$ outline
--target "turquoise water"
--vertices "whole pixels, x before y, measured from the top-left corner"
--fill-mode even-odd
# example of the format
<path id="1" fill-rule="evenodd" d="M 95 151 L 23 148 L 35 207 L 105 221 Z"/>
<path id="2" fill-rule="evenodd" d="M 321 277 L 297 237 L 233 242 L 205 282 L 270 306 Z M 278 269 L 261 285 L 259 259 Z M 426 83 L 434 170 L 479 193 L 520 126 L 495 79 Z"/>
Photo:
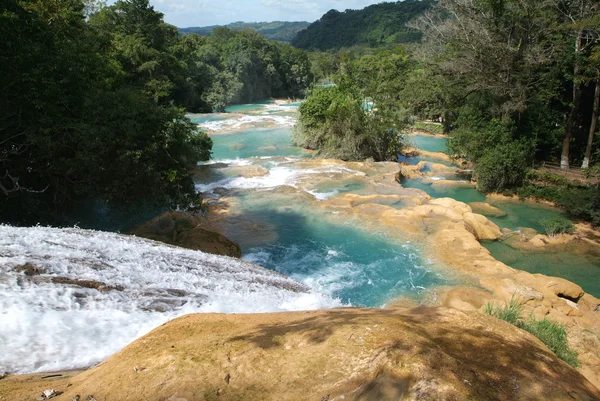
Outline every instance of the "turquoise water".
<path id="1" fill-rule="evenodd" d="M 291 144 L 291 130 L 287 128 L 265 129 L 258 128 L 250 130 L 238 132 L 231 134 L 221 134 L 212 136 L 213 144 L 213 160 L 276 156 L 307 156 L 311 154 L 298 147 Z"/>
<path id="2" fill-rule="evenodd" d="M 414 188 L 422 190 L 431 196 L 436 198 L 449 197 L 459 201 L 467 203 L 472 202 L 481 202 L 485 201 L 485 195 L 474 188 L 454 187 L 450 186 L 440 187 L 435 187 L 429 184 L 422 183 L 421 179 L 402 179 L 401 185 L 406 188 Z"/>
<path id="3" fill-rule="evenodd" d="M 524 251 L 515 249 L 508 245 L 501 242 L 490 242 L 483 244 L 491 253 L 495 258 L 514 268 L 534 273 L 539 273 L 550 276 L 561 277 L 578 284 L 587 292 L 599 298 L 600 296 L 600 255 L 586 254 L 579 254 L 572 252 L 541 253 Z"/>
<path id="4" fill-rule="evenodd" d="M 373 307 L 381 306 L 400 295 L 417 296 L 428 287 L 450 282 L 432 270 L 432 266 L 421 258 L 421 251 L 411 244 L 391 241 L 377 234 L 354 229 L 350 224 L 329 221 L 317 211 L 312 210 L 314 204 L 306 201 L 305 193 L 292 190 L 274 191 L 272 186 L 289 185 L 286 177 L 291 176 L 298 167 L 281 165 L 286 159 L 269 159 L 278 156 L 297 158 L 310 157 L 311 153 L 292 145 L 290 128 L 264 128 L 259 121 L 255 128 L 228 134 L 213 134 L 213 164 L 200 167 L 195 179 L 201 190 L 210 192 L 211 184 L 221 187 L 236 188 L 228 195 L 236 198 L 239 209 L 224 227 L 227 236 L 241 245 L 244 259 L 280 272 L 351 305 Z M 311 186 L 311 193 L 322 200 L 346 192 L 360 193 L 365 191 L 364 179 L 350 176 L 342 180 L 330 179 Z M 226 112 L 253 115 L 292 115 L 299 104 L 284 104 L 274 107 L 265 102 L 259 104 L 228 107 Z M 270 175 L 258 178 L 238 179 L 236 169 L 229 166 L 257 165 L 268 170 Z"/>
<path id="5" fill-rule="evenodd" d="M 559 209 L 547 207 L 540 205 L 533 205 L 530 203 L 516 201 L 514 202 L 490 202 L 495 206 L 507 213 L 507 216 L 501 217 L 487 217 L 502 228 L 507 228 L 515 231 L 523 227 L 532 228 L 539 232 L 544 233 L 544 228 L 540 225 L 540 220 L 561 217 L 566 217 Z"/>
<path id="6" fill-rule="evenodd" d="M 263 109 L 265 105 L 271 104 L 271 101 L 265 100 L 265 101 L 249 104 L 232 105 L 225 108 L 226 113 L 246 113 L 256 111 Z"/>
<path id="7" fill-rule="evenodd" d="M 226 115 L 220 114 L 204 114 L 200 115 L 194 116 L 190 118 L 191 122 L 196 124 L 200 124 L 208 122 L 218 121 L 222 121 L 227 119 L 228 118 Z"/>
<path id="8" fill-rule="evenodd" d="M 271 193 L 266 181 L 275 185 L 288 185 L 286 171 L 293 167 L 277 167 L 281 160 L 271 163 L 269 159 L 252 159 L 244 162 L 266 168 L 274 174 L 257 179 L 249 179 L 231 193 L 240 205 L 240 221 L 230 226 L 226 234 L 241 245 L 245 259 L 290 276 L 301 282 L 355 306 L 381 306 L 399 295 L 418 296 L 425 288 L 448 284 L 452 281 L 435 273 L 434 267 L 422 259 L 420 249 L 411 244 L 394 242 L 376 234 L 355 229 L 350 225 L 328 222 L 319 211 L 312 211 L 301 195 L 294 190 Z M 519 269 L 567 278 L 583 286 L 589 292 L 597 291 L 597 285 L 590 282 L 598 272 L 598 259 L 566 252 L 559 254 L 530 254 L 516 250 L 500 242 L 485 244 L 497 259 Z M 291 128 L 261 128 L 259 123 L 256 128 L 229 134 L 212 135 L 214 161 L 276 156 L 305 157 L 311 154 L 291 144 Z M 541 219 L 559 215 L 558 211 L 546 207 L 514 202 L 496 202 L 496 206 L 508 213 L 507 217 L 491 218 L 500 226 L 515 230 L 522 226 L 541 230 L 539 223 Z M 404 187 L 421 189 L 433 197 L 450 197 L 466 203 L 487 201 L 485 195 L 474 188 L 446 186 L 438 187 L 425 184 L 419 179 L 402 181 Z M 349 192 L 364 194 L 367 190 L 364 181 L 359 178 L 339 181 L 323 181 L 310 192 L 323 200 L 340 193 Z M 236 173 L 224 163 L 206 167 L 211 171 L 204 172 L 204 183 L 225 180 L 219 186 L 231 185 Z M 268 103 L 232 106 L 228 112 L 254 115 L 290 113 L 273 107 L 265 107 Z M 431 152 L 442 152 L 446 150 L 446 138 L 426 136 L 412 136 L 418 147 Z M 421 157 L 404 159 L 408 164 L 427 159 Z M 289 105 L 292 110 L 298 106 Z"/>
<path id="9" fill-rule="evenodd" d="M 420 149 L 431 152 L 447 152 L 447 138 L 441 137 L 422 135 L 412 135 L 408 137 L 410 143 L 411 141 L 415 146 Z"/>
<path id="10" fill-rule="evenodd" d="M 448 280 L 433 272 L 430 267 L 421 257 L 419 249 L 407 243 L 403 246 L 390 242 L 379 236 L 358 231 L 349 225 L 330 224 L 316 217 L 308 218 L 298 213 L 283 213 L 269 209 L 254 212 L 249 217 L 267 221 L 275 227 L 278 238 L 276 242 L 243 249 L 243 259 L 280 272 L 353 306 L 378 307 L 401 295 L 416 296 L 428 287 L 439 285 L 448 284 Z"/>
<path id="11" fill-rule="evenodd" d="M 523 251 L 512 247 L 500 241 L 483 243 L 494 258 L 514 268 L 536 274 L 537 273 L 564 278 L 580 285 L 587 292 L 596 296 L 600 296 L 600 255 L 577 253 L 577 249 L 548 253 Z M 510 201 L 494 201 L 489 202 L 508 214 L 503 217 L 488 217 L 500 227 L 516 231 L 523 227 L 531 228 L 543 234 L 544 230 L 540 223 L 540 220 L 565 216 L 559 209 L 525 202 Z M 420 179 L 402 180 L 403 187 L 421 189 L 433 197 L 449 197 L 466 203 L 475 202 L 486 202 L 486 195 L 473 188 L 434 187 L 422 183 Z M 416 135 L 411 137 L 418 148 L 434 152 L 443 152 L 447 151 L 445 138 Z M 415 158 L 415 164 L 424 158 Z"/>

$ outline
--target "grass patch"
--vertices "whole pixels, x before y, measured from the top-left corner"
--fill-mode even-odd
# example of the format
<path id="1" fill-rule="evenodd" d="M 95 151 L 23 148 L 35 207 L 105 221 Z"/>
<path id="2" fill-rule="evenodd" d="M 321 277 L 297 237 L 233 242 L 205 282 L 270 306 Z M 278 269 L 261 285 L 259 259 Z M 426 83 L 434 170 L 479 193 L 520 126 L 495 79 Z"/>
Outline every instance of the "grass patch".
<path id="1" fill-rule="evenodd" d="M 573 367 L 579 367 L 580 365 L 577 352 L 570 350 L 567 339 L 566 328 L 564 325 L 553 322 L 547 319 L 537 320 L 531 316 L 526 321 L 522 322 L 522 328 L 537 337 L 561 359 Z"/>
<path id="2" fill-rule="evenodd" d="M 503 306 L 496 306 L 492 303 L 486 304 L 484 312 L 489 315 L 508 322 L 514 325 L 518 326 L 519 322 L 521 321 L 521 317 L 523 306 L 514 296 L 507 305 Z"/>
<path id="3" fill-rule="evenodd" d="M 531 316 L 524 321 L 521 317 L 523 309 L 523 304 L 513 297 L 507 305 L 501 306 L 496 306 L 492 303 L 486 304 L 484 312 L 489 315 L 508 322 L 534 335 L 540 340 L 553 352 L 561 359 L 573 367 L 579 367 L 578 353 L 570 349 L 567 338 L 566 326 L 546 319 L 538 320 Z"/>

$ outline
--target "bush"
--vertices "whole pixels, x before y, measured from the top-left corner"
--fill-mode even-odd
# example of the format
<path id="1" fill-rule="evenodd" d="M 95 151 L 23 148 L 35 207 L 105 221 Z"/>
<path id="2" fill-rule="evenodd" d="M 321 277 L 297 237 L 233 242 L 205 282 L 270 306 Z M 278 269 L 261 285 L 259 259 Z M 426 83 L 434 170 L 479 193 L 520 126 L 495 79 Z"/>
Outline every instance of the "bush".
<path id="1" fill-rule="evenodd" d="M 538 320 L 531 316 L 526 320 L 522 320 L 521 316 L 523 309 L 523 304 L 513 297 L 507 306 L 496 306 L 492 303 L 488 303 L 485 307 L 484 312 L 489 315 L 508 322 L 530 333 L 536 337 L 541 341 L 562 360 L 574 367 L 579 367 L 580 363 L 578 359 L 578 354 L 569 348 L 566 330 L 565 326 L 546 319 Z"/>
<path id="2" fill-rule="evenodd" d="M 321 156 L 334 158 L 350 161 L 359 161 L 370 159 L 377 161 L 389 161 L 396 160 L 403 147 L 403 136 L 399 133 L 400 123 L 383 109 L 382 105 L 377 105 L 377 110 L 367 112 L 362 109 L 363 98 L 355 90 L 342 85 L 333 87 L 321 88 L 317 87 L 312 89 L 308 98 L 299 108 L 299 122 L 295 129 L 293 139 L 295 144 L 309 149 L 318 150 Z"/>
<path id="3" fill-rule="evenodd" d="M 600 225 L 600 188 L 594 186 L 583 188 L 577 186 L 569 185 L 553 186 L 555 185 L 545 186 L 537 186 L 532 184 L 528 184 L 517 189 L 516 192 L 521 199 L 532 198 L 547 200 L 553 202 L 565 210 L 570 216 L 588 221 L 595 225 Z"/>
<path id="4" fill-rule="evenodd" d="M 539 222 L 543 228 L 548 236 L 553 237 L 559 234 L 566 233 L 571 234 L 573 231 L 573 225 L 571 221 L 564 218 L 558 217 L 556 218 L 544 219 Z"/>
<path id="5" fill-rule="evenodd" d="M 484 192 L 500 192 L 505 189 L 522 185 L 526 176 L 528 169 L 528 153 L 522 145 L 516 142 L 512 142 L 505 144 L 493 147 L 486 151 L 483 156 L 477 162 L 475 171 L 478 184 L 478 188 Z"/>
<path id="6" fill-rule="evenodd" d="M 589 221 L 595 225 L 600 225 L 600 189 L 596 186 L 592 186 L 587 188 L 563 188 L 558 199 L 558 204 L 564 208 L 574 217 L 583 219 Z"/>

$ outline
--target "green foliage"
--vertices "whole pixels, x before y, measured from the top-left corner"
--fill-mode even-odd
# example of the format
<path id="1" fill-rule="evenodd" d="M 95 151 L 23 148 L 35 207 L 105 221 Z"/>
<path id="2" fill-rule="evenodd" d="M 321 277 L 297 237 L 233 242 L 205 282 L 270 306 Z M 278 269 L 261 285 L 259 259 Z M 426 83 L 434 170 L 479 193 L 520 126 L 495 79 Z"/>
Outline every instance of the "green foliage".
<path id="1" fill-rule="evenodd" d="M 435 2 L 431 0 L 418 1 L 414 0 L 408 0 L 400 2 L 389 2 L 369 6 L 361 10 L 348 10 L 341 12 L 332 9 L 306 29 L 298 33 L 291 43 L 296 47 L 309 50 L 322 50 L 336 49 L 358 45 L 378 46 L 386 44 L 419 42 L 421 36 L 419 32 L 406 27 L 406 23 L 415 17 L 421 14 Z"/>
<path id="2" fill-rule="evenodd" d="M 587 188 L 566 188 L 562 189 L 557 203 L 564 208 L 574 217 L 583 219 L 591 222 L 596 226 L 600 225 L 600 188 L 597 186 L 591 186 Z"/>
<path id="3" fill-rule="evenodd" d="M 513 296 L 508 304 L 503 306 L 496 306 L 492 303 L 487 303 L 485 306 L 484 312 L 489 315 L 508 322 L 514 325 L 518 326 L 521 322 L 521 316 L 523 309 L 523 304 L 517 300 L 517 298 Z"/>
<path id="4" fill-rule="evenodd" d="M 547 319 L 537 320 L 532 317 L 530 317 L 522 323 L 521 327 L 535 336 L 539 339 L 553 352 L 561 359 L 573 367 L 579 367 L 580 363 L 577 352 L 571 350 L 568 344 L 566 329 L 564 325 L 553 322 Z"/>
<path id="5" fill-rule="evenodd" d="M 270 40 L 289 43 L 297 34 L 299 32 L 307 28 L 310 24 L 309 22 L 299 21 L 301 22 L 277 21 L 272 22 L 258 22 L 254 23 L 240 22 L 235 22 L 224 26 L 230 29 L 239 31 L 247 29 L 253 30 L 263 35 Z M 206 36 L 211 34 L 213 30 L 220 26 L 214 25 L 215 26 L 179 28 L 179 32 L 184 35 L 189 34 L 196 34 Z"/>
<path id="6" fill-rule="evenodd" d="M 104 8 L 97 17 L 107 19 L 101 23 L 87 23 L 82 2 L 74 0 L 54 3 L 23 0 L 9 0 L 0 7 L 0 171 L 0 220 L 19 224 L 44 223 L 61 224 L 75 205 L 103 200 L 110 207 L 134 207 L 140 204 L 183 208 L 200 204 L 187 168 L 210 157 L 212 142 L 184 117 L 183 111 L 163 102 L 170 85 L 162 85 L 173 67 L 168 57 L 162 55 L 173 39 L 172 30 L 162 22 L 162 16 L 141 0 L 116 3 L 120 11 L 116 17 Z"/>
<path id="7" fill-rule="evenodd" d="M 505 189 L 520 186 L 524 181 L 528 167 L 527 149 L 517 142 L 513 142 L 500 145 L 485 151 L 483 155 L 477 162 L 475 171 L 478 188 L 485 192 L 499 192 Z"/>
<path id="8" fill-rule="evenodd" d="M 424 131 L 433 134 L 440 135 L 444 134 L 444 130 L 442 125 L 437 124 L 433 123 L 424 122 L 420 121 L 422 122 L 417 122 L 413 125 L 416 129 L 420 131 Z"/>
<path id="9" fill-rule="evenodd" d="M 571 221 L 567 219 L 558 217 L 557 218 L 545 219 L 541 220 L 540 223 L 543 228 L 548 236 L 553 237 L 559 234 L 566 233 L 571 234 L 573 231 L 573 225 Z"/>
<path id="10" fill-rule="evenodd" d="M 529 165 L 529 158 L 531 153 L 530 146 L 525 140 L 514 140 L 515 129 L 511 122 L 507 122 L 495 119 L 486 124 L 482 123 L 470 113 L 471 120 L 465 124 L 466 114 L 462 119 L 464 125 L 468 128 L 460 128 L 452 132 L 448 145 L 450 152 L 457 157 L 465 158 L 475 163 L 475 172 L 479 189 L 485 192 L 500 192 L 508 188 L 512 188 L 522 185 L 525 179 Z"/>
<path id="11" fill-rule="evenodd" d="M 588 221 L 595 225 L 600 225 L 600 189 L 597 185 L 583 186 L 579 181 L 572 181 L 560 176 L 548 173 L 537 173 L 531 172 L 528 176 L 528 181 L 521 187 L 515 191 L 521 199 L 530 198 L 543 199 L 554 203 L 568 212 L 570 216 Z"/>
<path id="12" fill-rule="evenodd" d="M 492 302 L 485 305 L 484 312 L 489 315 L 508 322 L 532 334 L 539 339 L 553 352 L 561 359 L 573 367 L 579 367 L 580 363 L 578 359 L 578 354 L 569 348 L 566 330 L 565 326 L 546 319 L 538 320 L 531 316 L 524 321 L 521 317 L 524 305 L 513 296 L 508 304 L 503 306 L 495 306 Z"/>
<path id="13" fill-rule="evenodd" d="M 311 149 L 318 150 L 320 155 L 345 160 L 359 160 L 372 159 L 376 161 L 395 160 L 403 146 L 403 138 L 399 133 L 400 123 L 383 110 L 363 111 L 363 99 L 356 88 L 342 85 L 330 87 L 316 87 L 311 90 L 307 99 L 300 107 L 299 123 L 294 131 L 294 142 L 299 145 Z"/>
<path id="14" fill-rule="evenodd" d="M 247 103 L 272 97 L 302 97 L 311 80 L 310 63 L 306 53 L 288 45 L 271 42 L 258 33 L 250 30 L 236 31 L 227 28 L 219 27 L 214 29 L 210 36 L 187 35 L 181 39 L 182 43 L 178 48 L 178 57 L 187 63 L 186 76 L 179 92 L 185 95 L 185 104 L 191 111 L 223 111 L 228 104 Z"/>

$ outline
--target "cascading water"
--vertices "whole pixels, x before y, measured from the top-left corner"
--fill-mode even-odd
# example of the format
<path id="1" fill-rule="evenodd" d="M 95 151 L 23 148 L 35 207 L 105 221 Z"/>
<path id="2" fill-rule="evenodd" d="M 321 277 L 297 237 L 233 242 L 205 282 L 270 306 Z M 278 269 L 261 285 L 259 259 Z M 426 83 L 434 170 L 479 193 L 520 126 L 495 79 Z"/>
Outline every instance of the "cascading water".
<path id="1" fill-rule="evenodd" d="M 133 340 L 172 318 L 194 312 L 246 313 L 317 309 L 340 306 L 340 302 L 278 274 L 236 259 L 187 250 L 133 237 L 97 231 L 35 227 L 27 228 L 0 226 L 0 371 L 18 373 L 87 367 L 104 359 Z"/>

